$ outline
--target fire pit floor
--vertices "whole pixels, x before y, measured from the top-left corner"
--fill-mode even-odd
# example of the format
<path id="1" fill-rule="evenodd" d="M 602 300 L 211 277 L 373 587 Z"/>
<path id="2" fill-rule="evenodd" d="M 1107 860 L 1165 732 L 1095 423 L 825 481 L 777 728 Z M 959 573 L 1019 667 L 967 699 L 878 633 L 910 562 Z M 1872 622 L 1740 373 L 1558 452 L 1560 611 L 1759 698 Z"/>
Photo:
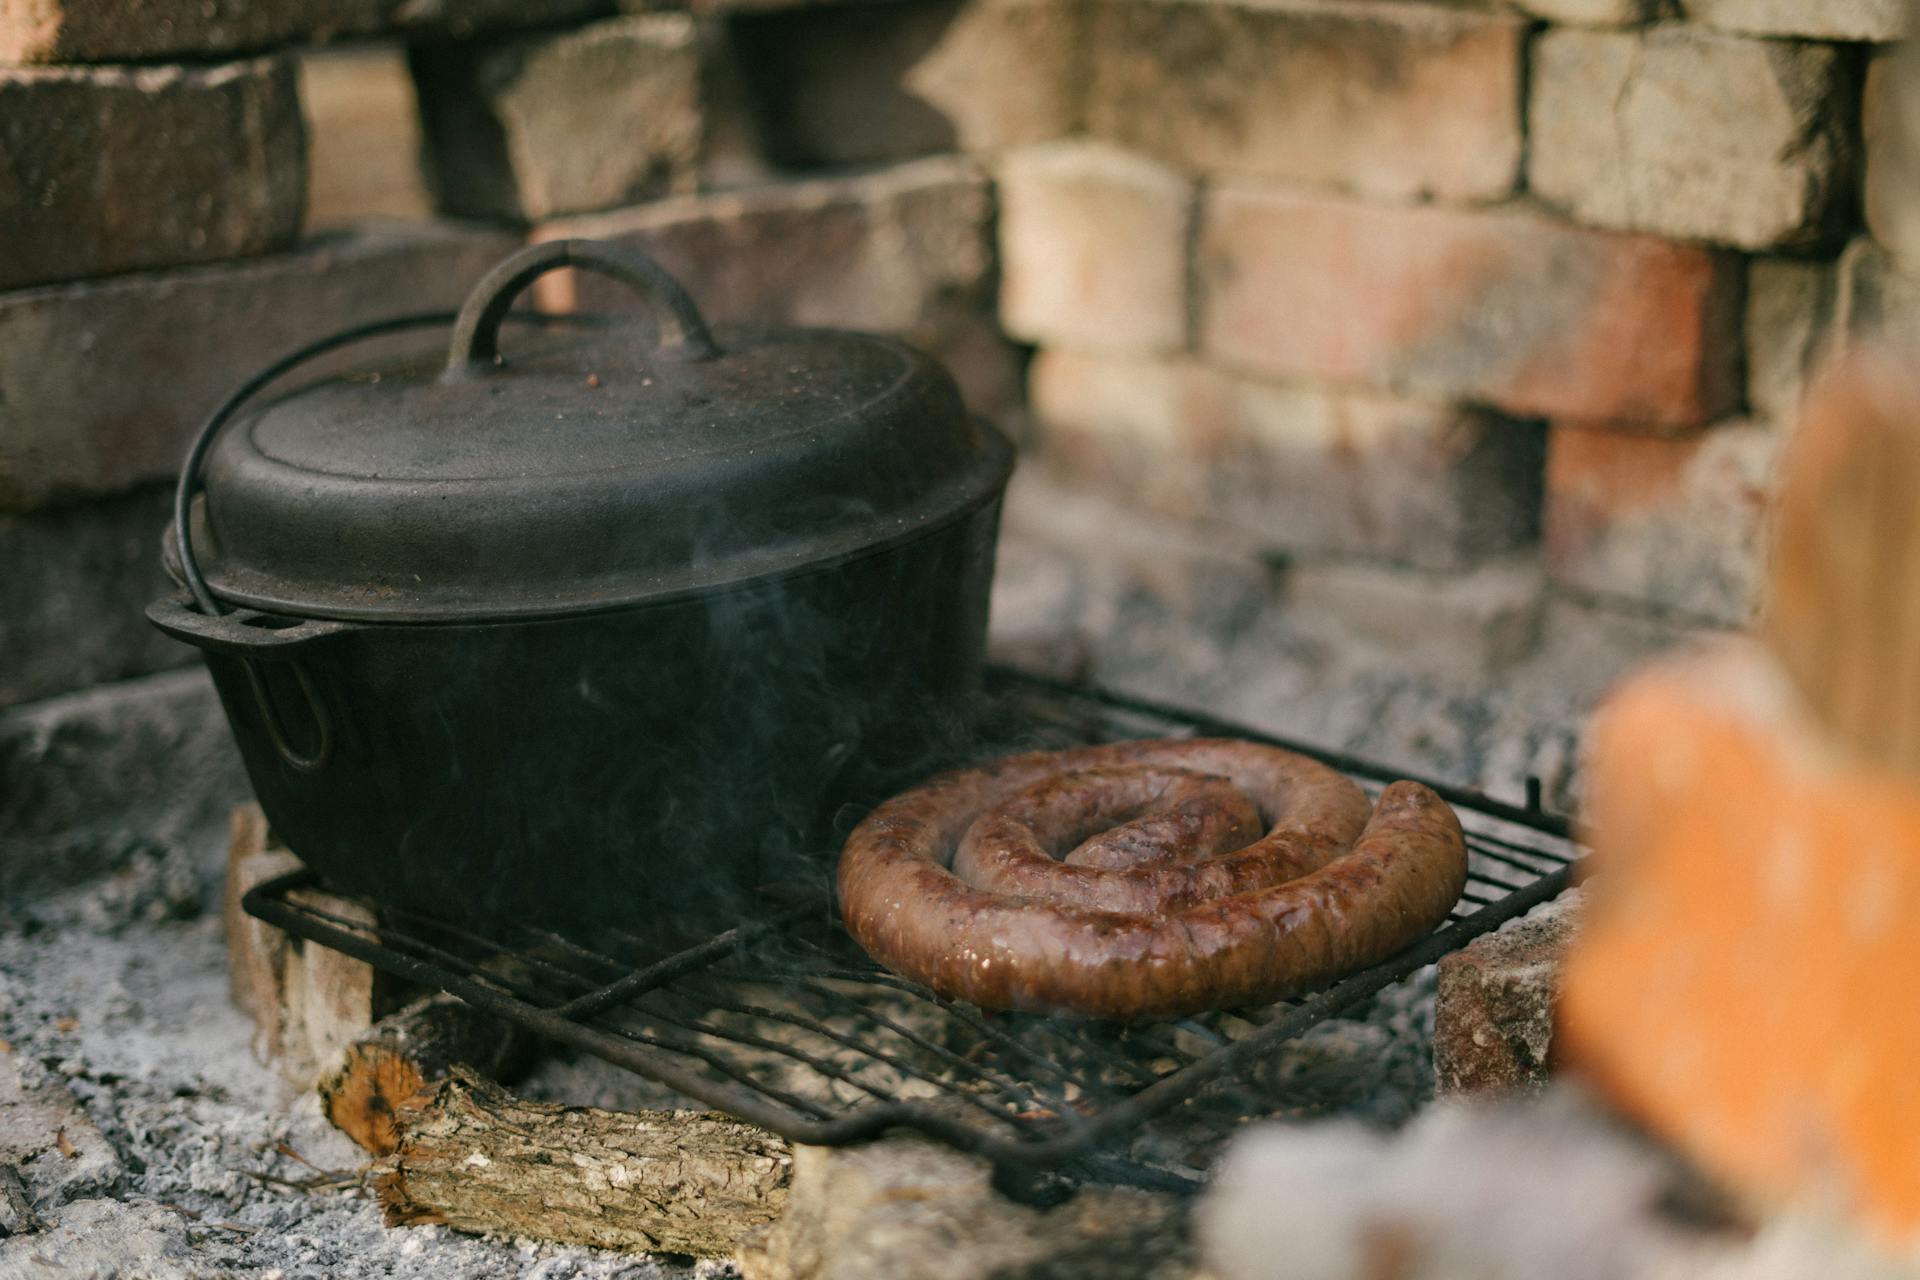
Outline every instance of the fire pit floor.
<path id="1" fill-rule="evenodd" d="M 824 889 L 658 960 L 620 937 L 577 938 L 521 925 L 489 936 L 424 917 L 387 912 L 378 928 L 303 901 L 304 872 L 256 887 L 244 905 L 264 920 L 415 982 L 453 992 L 482 1008 L 801 1143 L 831 1145 L 862 1141 L 889 1129 L 913 1129 L 992 1159 L 1003 1191 L 1038 1201 L 1073 1182 L 1097 1179 L 1169 1190 L 1193 1188 L 1223 1140 L 1248 1119 L 1324 1112 L 1339 1096 L 1302 1079 L 1301 1057 L 1276 1051 L 1337 1014 L 1358 1015 L 1352 1025 L 1390 1028 L 1420 984 L 1407 981 L 1443 955 L 1553 896 L 1568 885 L 1576 852 L 1563 821 L 1531 804 L 1515 806 L 1434 782 L 1460 814 L 1469 835 L 1472 879 L 1446 925 L 1399 956 L 1298 1000 L 1132 1028 L 1060 1018 L 985 1014 L 876 968 L 837 928 Z M 1113 738 L 1197 733 L 1289 743 L 1198 713 L 1003 671 L 996 674 L 1000 716 L 1023 745 L 1054 746 Z M 1312 752 L 1372 787 L 1402 774 L 1365 760 Z"/>

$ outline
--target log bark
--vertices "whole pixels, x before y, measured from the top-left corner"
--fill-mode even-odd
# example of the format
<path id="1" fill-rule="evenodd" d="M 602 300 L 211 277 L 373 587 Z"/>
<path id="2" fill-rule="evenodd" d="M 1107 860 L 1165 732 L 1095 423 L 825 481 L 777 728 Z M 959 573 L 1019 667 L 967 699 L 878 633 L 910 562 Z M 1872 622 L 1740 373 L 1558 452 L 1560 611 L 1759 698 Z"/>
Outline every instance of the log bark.
<path id="1" fill-rule="evenodd" d="M 375 1024 L 366 1034 L 345 1049 L 317 1083 L 325 1116 L 359 1145 L 375 1155 L 390 1155 L 400 1143 L 399 1113 L 421 1091 L 447 1077 L 454 1065 L 462 1065 L 484 1077 L 509 1081 L 531 1064 L 535 1049 L 534 1038 L 521 1029 L 480 1012 L 451 995 L 439 994 L 424 998 Z"/>
<path id="2" fill-rule="evenodd" d="M 729 1257 L 743 1234 L 776 1220 L 785 1206 L 793 1161 L 788 1143 L 764 1131 L 712 1112 L 618 1112 L 525 1101 L 458 1067 L 401 1109 L 397 1150 L 375 1168 L 373 1183 L 390 1225 L 436 1221 L 463 1231 L 632 1251 Z"/>

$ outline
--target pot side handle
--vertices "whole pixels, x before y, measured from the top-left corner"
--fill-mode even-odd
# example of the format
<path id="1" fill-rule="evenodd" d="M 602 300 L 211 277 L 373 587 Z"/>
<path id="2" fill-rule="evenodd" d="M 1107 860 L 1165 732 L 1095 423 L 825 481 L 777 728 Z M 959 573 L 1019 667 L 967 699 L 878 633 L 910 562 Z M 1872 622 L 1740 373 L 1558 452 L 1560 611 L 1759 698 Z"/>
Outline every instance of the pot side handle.
<path id="1" fill-rule="evenodd" d="M 331 717 L 307 664 L 298 658 L 314 644 L 357 629 L 356 624 L 324 619 L 297 620 L 246 609 L 214 616 L 199 612 L 187 599 L 167 596 L 148 605 L 147 617 L 163 633 L 201 649 L 240 659 L 269 739 L 281 759 L 301 773 L 320 770 L 334 754 L 335 734 Z M 308 752 L 294 746 L 261 670 L 262 662 L 284 663 L 297 685 L 313 730 L 316 745 Z"/>
<path id="2" fill-rule="evenodd" d="M 318 641 L 356 629 L 353 623 L 321 619 L 296 620 L 245 609 L 218 615 L 202 614 L 183 598 L 168 596 L 152 602 L 146 610 L 149 620 L 165 634 L 203 650 L 250 659 L 289 660 Z"/>
<path id="3" fill-rule="evenodd" d="M 622 282 L 650 303 L 658 324 L 657 358 L 693 361 L 713 358 L 721 353 L 694 301 L 672 275 L 644 254 L 599 240 L 556 240 L 529 246 L 499 263 L 473 288 L 455 319 L 443 381 L 458 382 L 485 375 L 499 365 L 498 331 L 518 295 L 542 274 L 564 267 L 578 267 Z"/>

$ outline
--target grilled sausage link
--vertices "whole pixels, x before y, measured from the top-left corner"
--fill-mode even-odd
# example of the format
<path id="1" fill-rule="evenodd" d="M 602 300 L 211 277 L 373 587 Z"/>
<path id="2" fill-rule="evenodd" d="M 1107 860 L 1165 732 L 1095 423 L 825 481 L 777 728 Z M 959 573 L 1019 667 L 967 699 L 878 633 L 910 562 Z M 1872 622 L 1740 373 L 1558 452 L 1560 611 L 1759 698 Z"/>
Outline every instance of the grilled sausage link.
<path id="1" fill-rule="evenodd" d="M 848 838 L 837 870 L 840 908 L 847 931 L 880 963 L 945 995 L 987 1008 L 1076 1013 L 1118 1019 L 1159 1017 L 1269 1002 L 1383 960 L 1444 920 L 1465 886 L 1467 863 L 1463 834 L 1453 811 L 1425 785 L 1396 781 L 1372 807 L 1356 784 L 1316 761 L 1275 748 L 1226 740 L 1155 740 L 1020 756 L 937 777 L 879 806 Z"/>

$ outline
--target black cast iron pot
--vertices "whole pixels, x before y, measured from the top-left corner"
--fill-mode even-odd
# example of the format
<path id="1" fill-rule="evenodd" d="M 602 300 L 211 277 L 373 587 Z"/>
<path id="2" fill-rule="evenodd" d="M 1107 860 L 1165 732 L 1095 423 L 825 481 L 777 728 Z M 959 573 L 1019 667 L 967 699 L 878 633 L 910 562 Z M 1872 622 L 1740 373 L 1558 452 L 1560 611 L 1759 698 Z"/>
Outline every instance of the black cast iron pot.
<path id="1" fill-rule="evenodd" d="M 704 923 L 733 914 L 746 892 L 799 873 L 837 805 L 870 799 L 927 767 L 979 679 L 999 504 L 1012 463 L 1006 439 L 965 414 L 952 380 L 930 359 L 888 340 L 838 331 L 709 331 L 680 286 L 648 259 L 601 243 L 556 241 L 519 252 L 480 281 L 454 323 L 450 354 L 315 381 L 232 420 L 218 413 L 184 465 L 168 565 L 187 590 L 148 609 L 159 628 L 203 650 L 259 800 L 277 834 L 327 881 L 398 906 L 485 924 L 521 918 L 565 928 L 598 923 L 653 937 L 661 920 Z M 651 323 L 544 326 L 497 346 L 514 297 L 541 273 L 566 264 L 614 276 L 650 302 Z"/>

